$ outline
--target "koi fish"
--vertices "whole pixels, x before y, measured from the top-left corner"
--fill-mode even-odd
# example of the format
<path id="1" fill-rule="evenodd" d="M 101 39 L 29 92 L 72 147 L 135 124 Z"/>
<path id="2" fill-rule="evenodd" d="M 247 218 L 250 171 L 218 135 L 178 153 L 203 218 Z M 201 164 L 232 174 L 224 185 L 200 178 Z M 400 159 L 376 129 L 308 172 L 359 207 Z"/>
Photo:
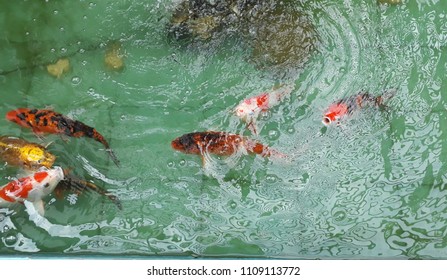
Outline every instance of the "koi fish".
<path id="1" fill-rule="evenodd" d="M 237 117 L 238 117 L 247 123 L 247 127 L 255 134 L 257 134 L 256 120 L 261 112 L 266 111 L 272 107 L 277 105 L 293 91 L 293 87 L 289 86 L 285 86 L 273 91 L 269 93 L 263 93 L 259 95 L 250 97 L 241 102 L 234 110 Z"/>
<path id="2" fill-rule="evenodd" d="M 42 199 L 53 191 L 60 181 L 64 179 L 64 173 L 61 167 L 55 167 L 51 169 L 43 168 L 27 177 L 20 178 L 10 182 L 0 188 L 0 207 L 9 207 L 17 203 L 23 203 L 25 200 L 33 203 L 38 212 L 43 216 L 44 210 Z"/>
<path id="3" fill-rule="evenodd" d="M 0 136 L 0 159 L 9 164 L 13 166 L 19 166 L 25 168 L 25 169 L 36 170 L 41 167 L 51 168 L 56 158 L 55 156 L 46 150 L 46 148 L 38 144 L 32 143 L 20 138 L 8 136 Z"/>
<path id="4" fill-rule="evenodd" d="M 374 96 L 366 92 L 359 92 L 358 94 L 348 97 L 339 100 L 330 105 L 324 113 L 322 123 L 327 126 L 334 122 L 340 125 L 340 120 L 346 117 L 351 115 L 355 112 L 363 108 L 368 107 L 386 107 L 383 103 L 393 97 L 397 90 L 389 90 L 382 95 Z"/>
<path id="5" fill-rule="evenodd" d="M 204 154 L 206 153 L 224 156 L 229 156 L 234 154 L 242 149 L 246 150 L 250 154 L 257 154 L 263 157 L 275 156 L 284 157 L 286 156 L 260 143 L 242 136 L 225 132 L 206 131 L 204 132 L 196 132 L 185 134 L 173 140 L 171 143 L 172 149 L 188 154 L 194 154 L 201 155 L 203 163 L 205 163 Z"/>
<path id="6" fill-rule="evenodd" d="M 32 143 L 20 138 L 8 136 L 0 136 L 0 159 L 12 166 L 21 167 L 28 171 L 33 170 L 37 170 L 44 167 L 48 169 L 52 167 L 56 158 L 54 155 L 47 151 L 45 147 L 34 143 Z M 92 183 L 80 179 L 70 174 L 66 174 L 65 178 L 57 185 L 56 192 L 60 191 L 63 188 L 72 189 L 76 189 L 77 191 L 81 191 L 85 189 L 91 190 L 99 194 L 107 197 L 114 203 L 115 203 L 120 210 L 122 209 L 121 203 L 117 197 Z"/>
<path id="7" fill-rule="evenodd" d="M 122 210 L 122 206 L 121 202 L 118 197 L 110 193 L 109 192 L 93 183 L 83 180 L 80 179 L 72 175 L 68 174 L 58 187 L 59 188 L 55 190 L 58 191 L 62 190 L 59 187 L 62 187 L 71 189 L 75 189 L 76 193 L 78 194 L 87 189 L 91 191 L 93 191 L 101 195 L 106 197 L 116 205 L 119 210 Z"/>
<path id="8" fill-rule="evenodd" d="M 91 138 L 103 144 L 112 159 L 117 166 L 119 166 L 119 161 L 111 149 L 108 143 L 102 135 L 95 129 L 79 121 L 71 119 L 59 113 L 50 110 L 42 109 L 44 110 L 23 108 L 20 108 L 10 111 L 6 115 L 6 119 L 16 123 L 21 126 L 32 129 L 34 133 L 38 135 L 44 133 L 57 134 L 61 134 L 76 138 L 83 137 Z"/>

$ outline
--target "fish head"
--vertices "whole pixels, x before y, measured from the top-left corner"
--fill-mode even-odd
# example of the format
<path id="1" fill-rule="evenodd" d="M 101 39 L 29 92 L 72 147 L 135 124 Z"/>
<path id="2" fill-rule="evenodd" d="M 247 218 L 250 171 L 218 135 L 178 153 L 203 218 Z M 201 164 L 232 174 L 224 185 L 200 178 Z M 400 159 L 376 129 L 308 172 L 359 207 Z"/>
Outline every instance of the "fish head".
<path id="1" fill-rule="evenodd" d="M 243 104 L 238 105 L 234 110 L 234 112 L 238 118 L 244 119 L 248 117 L 250 110 L 247 105 L 246 107 L 244 102 Z"/>
<path id="2" fill-rule="evenodd" d="M 328 126 L 335 122 L 337 123 L 337 126 L 340 122 L 340 119 L 348 113 L 348 107 L 346 104 L 342 103 L 335 103 L 330 106 L 325 112 L 323 116 L 322 123 L 326 126 Z"/>
<path id="3" fill-rule="evenodd" d="M 46 151 L 44 151 L 44 155 L 43 156 L 39 161 L 39 163 L 43 166 L 48 167 L 46 168 L 51 168 L 53 165 L 56 158 L 55 155 L 52 154 Z"/>
<path id="4" fill-rule="evenodd" d="M 329 126 L 330 124 L 338 119 L 337 115 L 332 112 L 328 112 L 330 113 L 326 113 L 323 117 L 322 122 L 325 126 Z"/>
<path id="5" fill-rule="evenodd" d="M 50 169 L 42 168 L 38 171 L 31 175 L 33 179 L 32 189 L 29 194 L 27 200 L 31 201 L 35 201 L 42 198 L 47 195 L 51 193 L 59 183 L 60 181 L 64 179 L 64 173 L 62 167 L 55 167 Z"/>
<path id="6" fill-rule="evenodd" d="M 256 115 L 260 112 L 262 108 L 258 106 L 257 99 L 258 97 L 254 96 L 256 97 L 251 97 L 246 99 L 239 104 L 234 110 L 235 115 L 245 121 L 249 121 L 252 118 L 256 117 Z"/>
<path id="7" fill-rule="evenodd" d="M 21 126 L 26 127 L 30 127 L 29 121 L 30 109 L 26 108 L 19 108 L 9 111 L 6 115 L 6 119 L 12 122 L 14 122 Z"/>
<path id="8" fill-rule="evenodd" d="M 20 149 L 20 155 L 21 161 L 25 163 L 25 165 L 29 166 L 30 168 L 35 169 L 42 167 L 51 168 L 53 165 L 56 158 L 54 155 L 47 151 L 42 146 L 33 144 L 28 144 L 30 145 L 26 145 Z"/>
<path id="9" fill-rule="evenodd" d="M 194 134 L 186 134 L 174 139 L 171 143 L 171 147 L 175 150 L 185 153 L 194 154 L 200 154 L 201 152 L 199 146 L 194 138 Z"/>

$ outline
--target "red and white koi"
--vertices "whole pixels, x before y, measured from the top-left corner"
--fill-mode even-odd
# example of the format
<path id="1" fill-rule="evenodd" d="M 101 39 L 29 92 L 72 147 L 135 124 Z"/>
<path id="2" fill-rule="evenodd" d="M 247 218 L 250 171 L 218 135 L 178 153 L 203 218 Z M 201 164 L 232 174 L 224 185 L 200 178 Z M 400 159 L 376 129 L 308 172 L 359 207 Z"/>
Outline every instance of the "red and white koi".
<path id="1" fill-rule="evenodd" d="M 351 115 L 355 112 L 363 108 L 368 107 L 385 107 L 384 103 L 388 100 L 393 97 L 397 90 L 389 90 L 382 95 L 374 96 L 366 92 L 359 92 L 358 94 L 341 99 L 335 102 L 328 107 L 323 116 L 322 123 L 327 126 L 335 122 L 338 126 L 342 119 Z"/>
<path id="2" fill-rule="evenodd" d="M 259 95 L 247 98 L 238 105 L 234 110 L 237 117 L 238 117 L 247 123 L 247 127 L 255 134 L 257 134 L 256 120 L 261 112 L 266 111 L 272 107 L 277 105 L 284 99 L 289 96 L 293 89 L 293 86 L 284 86 L 280 88 L 268 93 L 263 93 Z"/>
<path id="3" fill-rule="evenodd" d="M 43 167 L 36 172 L 26 177 L 20 178 L 10 182 L 0 188 L 0 207 L 9 207 L 17 203 L 21 203 L 28 201 L 32 203 L 40 214 L 43 215 L 44 211 L 43 203 L 42 199 L 53 191 L 59 183 L 60 181 L 64 179 L 64 172 L 61 167 L 54 167 L 50 169 Z"/>

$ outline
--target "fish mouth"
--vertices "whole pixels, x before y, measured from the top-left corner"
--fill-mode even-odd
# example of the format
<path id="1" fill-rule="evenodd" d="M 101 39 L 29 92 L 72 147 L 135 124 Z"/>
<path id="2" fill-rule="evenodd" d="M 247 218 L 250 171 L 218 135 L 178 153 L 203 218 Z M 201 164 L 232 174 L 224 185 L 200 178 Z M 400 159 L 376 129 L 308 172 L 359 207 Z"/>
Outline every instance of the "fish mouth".
<path id="1" fill-rule="evenodd" d="M 15 121 L 17 117 L 17 111 L 13 110 L 8 112 L 7 111 L 6 118 L 9 121 Z"/>
<path id="2" fill-rule="evenodd" d="M 176 139 L 171 142 L 171 146 L 174 150 L 181 151 L 183 147 L 180 142 L 178 138 Z"/>
<path id="3" fill-rule="evenodd" d="M 323 117 L 322 122 L 325 126 L 326 126 L 330 125 L 332 121 L 331 121 L 329 117 Z"/>

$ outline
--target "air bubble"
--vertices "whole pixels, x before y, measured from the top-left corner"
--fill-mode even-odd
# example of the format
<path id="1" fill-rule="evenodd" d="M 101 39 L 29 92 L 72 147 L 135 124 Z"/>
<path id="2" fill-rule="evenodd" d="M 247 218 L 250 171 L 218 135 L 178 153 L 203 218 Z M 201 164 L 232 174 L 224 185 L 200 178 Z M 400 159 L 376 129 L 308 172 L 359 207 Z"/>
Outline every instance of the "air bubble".
<path id="1" fill-rule="evenodd" d="M 81 82 L 81 78 L 77 76 L 74 76 L 71 81 L 73 85 L 79 85 Z"/>
<path id="2" fill-rule="evenodd" d="M 62 53 L 66 53 L 67 51 L 67 49 L 63 47 L 63 48 L 60 49 L 61 54 Z"/>
<path id="3" fill-rule="evenodd" d="M 182 241 L 182 239 L 180 235 L 174 234 L 172 237 L 172 241 L 174 242 L 178 242 L 177 243 Z"/>
<path id="4" fill-rule="evenodd" d="M 59 29 L 62 33 L 63 32 L 65 31 L 64 27 L 60 27 Z"/>
<path id="5" fill-rule="evenodd" d="M 261 111 L 260 116 L 261 119 L 266 120 L 268 119 L 270 115 L 270 111 Z"/>
<path id="6" fill-rule="evenodd" d="M 278 139 L 280 134 L 278 130 L 272 129 L 274 130 L 270 130 L 268 133 L 268 137 L 270 140 L 274 140 Z"/>
<path id="7" fill-rule="evenodd" d="M 229 205 L 231 209 L 235 209 L 237 207 L 237 203 L 236 202 L 232 200 L 233 201 L 230 201 Z"/>
<path id="8" fill-rule="evenodd" d="M 182 167 L 186 166 L 186 160 L 182 159 L 181 161 L 180 159 L 179 165 Z"/>
<path id="9" fill-rule="evenodd" d="M 93 94 L 95 91 L 96 90 L 92 87 L 91 87 L 89 88 L 88 89 L 88 93 Z"/>
<path id="10" fill-rule="evenodd" d="M 267 175 L 265 179 L 267 183 L 273 184 L 274 183 L 278 181 L 278 177 L 277 176 L 273 174 L 268 174 L 270 175 Z"/>
<path id="11" fill-rule="evenodd" d="M 335 220 L 339 222 L 344 220 L 346 217 L 346 213 L 343 211 L 338 211 L 333 214 L 335 215 L 333 215 Z"/>
<path id="12" fill-rule="evenodd" d="M 55 15 L 56 15 L 60 12 L 58 10 L 54 10 L 53 13 Z"/>
<path id="13" fill-rule="evenodd" d="M 3 228 L 3 232 L 8 232 L 10 229 L 11 228 L 7 225 L 6 224 Z"/>
<path id="14" fill-rule="evenodd" d="M 5 245 L 8 246 L 12 246 L 16 244 L 18 240 L 17 236 L 14 234 L 11 234 L 7 235 L 4 239 Z"/>
<path id="15" fill-rule="evenodd" d="M 168 162 L 167 166 L 170 168 L 171 168 L 175 167 L 175 163 L 173 161 L 169 161 L 171 162 Z"/>

